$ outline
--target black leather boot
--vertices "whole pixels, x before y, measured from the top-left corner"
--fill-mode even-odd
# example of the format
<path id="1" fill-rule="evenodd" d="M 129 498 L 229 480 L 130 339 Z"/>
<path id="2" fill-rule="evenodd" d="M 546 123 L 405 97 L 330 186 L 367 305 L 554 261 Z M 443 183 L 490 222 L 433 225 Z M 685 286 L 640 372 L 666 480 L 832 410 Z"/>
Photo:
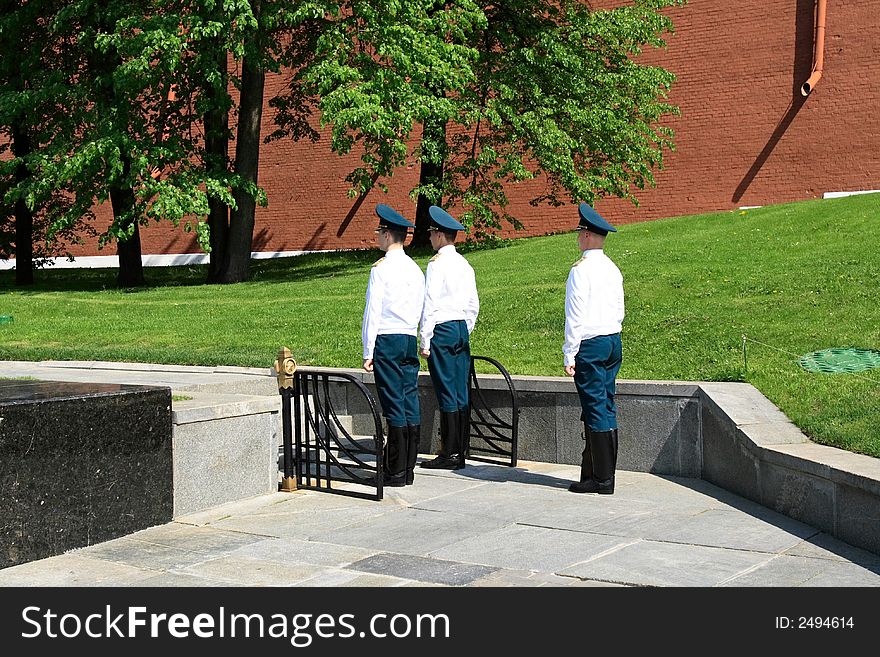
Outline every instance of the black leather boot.
<path id="1" fill-rule="evenodd" d="M 458 410 L 459 428 L 459 452 L 458 456 L 459 464 L 459 469 L 465 468 L 466 460 L 469 451 L 470 429 L 470 408 L 466 407 Z"/>
<path id="2" fill-rule="evenodd" d="M 593 477 L 587 481 L 570 484 L 569 491 L 577 493 L 614 494 L 614 476 L 616 464 L 616 453 L 613 430 L 599 432 L 592 432 L 590 438 L 590 450 L 593 467 Z"/>
<path id="3" fill-rule="evenodd" d="M 616 470 L 617 459 L 618 453 L 618 429 L 616 428 L 612 430 L 613 455 L 612 472 L 612 481 Z"/>
<path id="4" fill-rule="evenodd" d="M 459 463 L 459 423 L 458 412 L 446 412 L 440 411 L 440 448 L 439 453 L 433 460 L 421 462 L 420 467 L 431 469 L 441 469 L 456 470 L 462 467 Z"/>
<path id="5" fill-rule="evenodd" d="M 593 477 L 593 466 L 591 450 L 591 430 L 585 421 L 584 424 L 584 433 L 585 447 L 582 453 L 582 461 L 579 482 L 583 483 L 592 479 Z"/>
<path id="6" fill-rule="evenodd" d="M 421 429 L 420 425 L 407 425 L 407 459 L 406 476 L 405 481 L 406 485 L 410 485 L 414 483 L 414 470 L 420 443 L 420 435 Z"/>
<path id="7" fill-rule="evenodd" d="M 384 485 L 391 487 L 400 487 L 405 485 L 408 456 L 407 428 L 400 426 L 389 426 L 385 451 L 384 470 Z"/>

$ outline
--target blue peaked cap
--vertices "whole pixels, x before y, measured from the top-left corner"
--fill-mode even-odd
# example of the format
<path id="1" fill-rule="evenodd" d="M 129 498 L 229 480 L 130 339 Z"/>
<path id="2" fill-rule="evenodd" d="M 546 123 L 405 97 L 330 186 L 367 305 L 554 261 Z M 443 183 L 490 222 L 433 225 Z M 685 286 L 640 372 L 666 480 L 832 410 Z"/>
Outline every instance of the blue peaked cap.
<path id="1" fill-rule="evenodd" d="M 379 217 L 379 227 L 384 228 L 388 228 L 394 230 L 405 230 L 416 227 L 412 223 L 395 210 L 387 205 L 383 204 L 378 204 L 375 209 L 376 213 Z"/>
<path id="2" fill-rule="evenodd" d="M 578 226 L 579 231 L 585 229 L 601 235 L 607 235 L 608 232 L 617 232 L 617 230 L 609 223 L 593 208 L 585 202 L 579 203 L 579 210 L 580 220 Z"/>
<path id="3" fill-rule="evenodd" d="M 447 212 L 438 206 L 432 205 L 429 209 L 429 214 L 432 224 L 439 229 L 452 232 L 461 230 L 465 230 L 465 227 Z"/>

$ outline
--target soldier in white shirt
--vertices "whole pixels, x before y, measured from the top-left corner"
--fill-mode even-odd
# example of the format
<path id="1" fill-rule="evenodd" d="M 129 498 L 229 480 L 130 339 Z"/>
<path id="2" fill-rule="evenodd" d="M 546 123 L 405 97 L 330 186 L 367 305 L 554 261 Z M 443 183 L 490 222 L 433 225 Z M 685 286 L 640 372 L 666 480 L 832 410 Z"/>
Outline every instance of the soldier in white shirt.
<path id="1" fill-rule="evenodd" d="M 474 327 L 479 310 L 479 305 L 474 272 L 468 261 L 456 251 L 454 245 L 457 232 L 465 227 L 440 207 L 432 206 L 428 210 L 431 221 L 429 232 L 432 247 L 436 252 L 427 266 L 425 299 L 420 331 L 422 356 L 426 357 L 440 412 L 440 452 L 434 459 L 420 463 L 424 468 L 457 470 L 464 467 L 469 435 L 469 413 L 468 382 L 471 361 L 469 337 Z"/>
<path id="2" fill-rule="evenodd" d="M 580 481 L 571 484 L 568 490 L 578 493 L 613 494 L 618 446 L 615 394 L 615 381 L 622 362 L 621 330 L 624 313 L 623 279 L 619 269 L 602 251 L 607 234 L 617 230 L 586 203 L 579 204 L 578 244 L 583 256 L 571 268 L 566 287 L 565 312 L 564 371 L 574 378 L 582 408 L 586 442 L 582 457 Z"/>
<path id="3" fill-rule="evenodd" d="M 372 265 L 366 296 L 366 302 L 362 326 L 363 370 L 374 373 L 377 393 L 388 427 L 384 467 L 384 485 L 396 487 L 413 483 L 420 438 L 420 411 L 418 391 L 418 374 L 420 365 L 417 348 L 417 327 L 423 304 L 425 283 L 422 270 L 403 250 L 408 228 L 414 228 L 413 224 L 387 205 L 380 204 L 375 208 L 380 220 L 376 238 L 385 256 Z"/>

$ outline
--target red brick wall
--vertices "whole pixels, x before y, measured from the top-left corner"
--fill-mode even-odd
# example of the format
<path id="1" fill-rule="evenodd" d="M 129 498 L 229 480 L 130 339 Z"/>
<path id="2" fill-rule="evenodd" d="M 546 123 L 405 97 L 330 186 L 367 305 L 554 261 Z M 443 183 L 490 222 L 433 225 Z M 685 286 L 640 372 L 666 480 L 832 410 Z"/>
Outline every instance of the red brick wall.
<path id="1" fill-rule="evenodd" d="M 650 54 L 648 59 L 673 71 L 678 77 L 670 99 L 681 108 L 681 116 L 668 121 L 675 131 L 676 151 L 668 155 L 665 170 L 656 173 L 657 188 L 639 192 L 640 208 L 616 199 L 599 202 L 598 208 L 613 224 L 821 197 L 823 192 L 880 188 L 880 88 L 877 65 L 880 54 L 880 15 L 876 0 L 828 1 L 824 75 L 807 99 L 799 92 L 812 67 L 814 30 L 814 0 L 691 0 L 690 5 L 669 11 L 677 26 L 666 51 Z M 385 201 L 412 218 L 416 206 L 406 195 L 417 181 L 418 168 L 413 162 L 390 179 L 388 196 L 376 188 L 360 206 L 347 197 L 344 178 L 358 158 L 340 158 L 330 152 L 326 137 L 316 144 L 280 142 L 262 146 L 259 183 L 267 189 L 270 207 L 258 208 L 254 250 L 271 251 L 365 247 L 374 244 L 374 204 Z M 530 207 L 528 186 L 510 188 L 511 210 L 526 226 L 525 236 L 571 229 L 577 222 L 573 208 Z M 197 250 L 190 235 L 164 225 L 143 231 L 143 253 L 179 253 Z M 264 134 L 271 130 L 271 108 L 264 111 Z M 267 80 L 267 98 L 273 94 L 281 80 Z M 613 0 L 593 4 L 616 5 Z M 80 253 L 97 253 L 90 247 Z"/>
<path id="2" fill-rule="evenodd" d="M 878 56 L 880 52 L 880 11 L 873 0 L 827 1 L 824 74 L 809 97 L 803 98 L 799 89 L 811 72 L 814 40 L 814 2 L 810 0 L 691 0 L 690 5 L 670 12 L 677 27 L 666 54 L 656 59 L 679 76 L 670 97 L 681 109 L 681 116 L 671 123 L 676 133 L 676 152 L 668 156 L 666 169 L 657 174 L 657 188 L 640 194 L 641 205 L 637 210 L 615 200 L 600 205 L 612 217 L 629 221 L 818 198 L 826 191 L 880 189 L 880 87 L 876 83 Z"/>

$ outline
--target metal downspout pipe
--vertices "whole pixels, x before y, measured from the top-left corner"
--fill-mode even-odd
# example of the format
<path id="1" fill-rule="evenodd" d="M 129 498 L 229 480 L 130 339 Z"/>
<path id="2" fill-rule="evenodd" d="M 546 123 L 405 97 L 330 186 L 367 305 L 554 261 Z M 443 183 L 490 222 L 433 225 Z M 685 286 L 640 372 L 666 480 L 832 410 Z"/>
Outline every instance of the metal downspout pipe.
<path id="1" fill-rule="evenodd" d="M 801 92 L 804 97 L 808 96 L 822 76 L 824 64 L 824 47 L 825 33 L 826 11 L 826 0 L 817 0 L 816 19 L 816 27 L 814 49 L 814 65 L 810 76 L 803 84 L 801 88 Z"/>

